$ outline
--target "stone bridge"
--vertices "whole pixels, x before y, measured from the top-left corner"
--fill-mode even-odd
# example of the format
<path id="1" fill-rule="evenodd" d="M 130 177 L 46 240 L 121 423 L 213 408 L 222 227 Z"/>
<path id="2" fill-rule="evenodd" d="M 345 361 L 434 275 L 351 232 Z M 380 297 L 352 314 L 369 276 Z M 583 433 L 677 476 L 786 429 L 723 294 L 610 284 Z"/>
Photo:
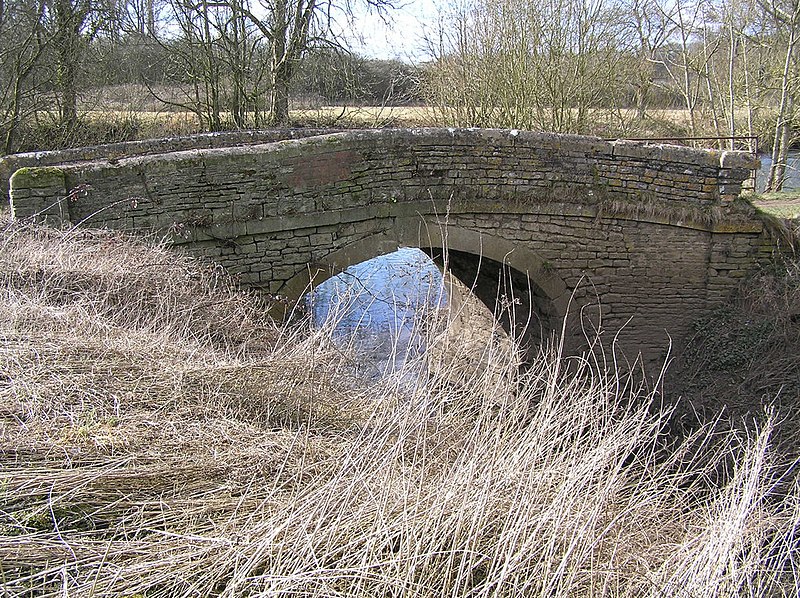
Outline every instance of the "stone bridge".
<path id="1" fill-rule="evenodd" d="M 530 342 L 561 328 L 566 315 L 568 340 L 576 346 L 597 329 L 605 330 L 606 346 L 622 347 L 628 356 L 641 353 L 647 362 L 662 359 L 671 341 L 685 339 L 693 319 L 724 302 L 753 268 L 770 257 L 773 244 L 750 205 L 736 198 L 759 160 L 749 154 L 540 133 L 492 130 L 417 129 L 356 131 L 322 134 L 318 131 L 213 135 L 7 157 L 0 165 L 5 170 L 13 215 L 63 224 L 157 231 L 193 253 L 216 260 L 246 284 L 296 299 L 309 287 L 351 265 L 407 245 L 422 248 L 447 268 L 491 308 L 512 304 L 516 325 L 530 321 L 525 336 Z"/>

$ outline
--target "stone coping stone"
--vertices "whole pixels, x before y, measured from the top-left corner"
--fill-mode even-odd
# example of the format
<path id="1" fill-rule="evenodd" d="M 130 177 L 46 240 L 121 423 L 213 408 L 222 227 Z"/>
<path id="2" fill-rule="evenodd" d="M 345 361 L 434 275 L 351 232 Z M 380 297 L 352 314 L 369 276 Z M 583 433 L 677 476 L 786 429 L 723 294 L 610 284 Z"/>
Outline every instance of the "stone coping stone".
<path id="1" fill-rule="evenodd" d="M 613 141 L 591 136 L 528 131 L 513 129 L 441 128 L 376 129 L 348 129 L 299 128 L 295 129 L 253 130 L 210 133 L 107 144 L 70 149 L 14 154 L 0 157 L 0 175 L 7 180 L 15 169 L 26 166 L 44 166 L 103 160 L 113 160 L 133 156 L 170 153 L 189 150 L 214 149 L 242 145 L 260 145 L 285 141 L 298 141 L 314 137 L 334 135 L 359 139 L 405 138 L 411 140 L 424 137 L 433 139 L 458 141 L 497 140 L 512 140 L 522 144 L 557 150 L 582 151 L 593 153 L 606 153 L 610 155 L 727 168 L 757 168 L 761 161 L 749 152 L 691 148 L 683 146 L 618 139 Z"/>
<path id="2" fill-rule="evenodd" d="M 14 170 L 26 166 L 70 165 L 91 162 L 116 162 L 138 157 L 137 162 L 149 162 L 146 156 L 161 160 L 170 154 L 176 154 L 175 159 L 190 154 L 195 156 L 218 153 L 243 154 L 263 152 L 268 144 L 285 151 L 294 145 L 300 153 L 314 146 L 318 151 L 321 138 L 327 138 L 333 152 L 336 142 L 366 142 L 379 146 L 385 144 L 431 145 L 462 146 L 491 145 L 493 141 L 503 146 L 522 146 L 554 151 L 625 158 L 641 161 L 667 162 L 692 166 L 753 170 L 760 166 L 760 159 L 751 152 L 692 148 L 682 146 L 620 139 L 606 140 L 599 137 L 503 129 L 449 128 L 409 128 L 405 129 L 355 129 L 351 130 L 303 129 L 252 131 L 200 134 L 191 136 L 120 143 L 65 150 L 10 155 L 0 158 L 0 175 L 4 180 L 6 191 L 8 179 Z"/>

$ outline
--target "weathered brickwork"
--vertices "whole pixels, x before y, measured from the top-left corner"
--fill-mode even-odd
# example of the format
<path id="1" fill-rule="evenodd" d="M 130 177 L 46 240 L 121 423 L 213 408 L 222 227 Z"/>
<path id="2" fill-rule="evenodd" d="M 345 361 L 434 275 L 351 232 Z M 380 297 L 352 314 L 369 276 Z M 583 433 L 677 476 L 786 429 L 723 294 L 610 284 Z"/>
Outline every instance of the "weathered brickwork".
<path id="1" fill-rule="evenodd" d="M 91 150 L 92 160 L 47 157 L 56 167 L 19 169 L 11 176 L 11 203 L 15 216 L 134 230 L 149 229 L 170 235 L 175 243 L 218 261 L 248 284 L 296 297 L 312 277 L 318 280 L 348 265 L 406 245 L 450 249 L 507 264 L 530 279 L 534 294 L 526 299 L 552 328 L 571 306 L 573 333 L 598 326 L 618 336 L 628 352 L 642 351 L 648 359 L 661 358 L 671 338 L 685 337 L 692 318 L 725 300 L 742 279 L 770 250 L 761 222 L 737 213 L 731 205 L 756 162 L 750 155 L 572 136 L 506 131 L 422 129 L 358 131 L 295 139 L 222 147 L 176 145 L 179 151 L 154 154 L 102 156 L 102 147 Z"/>

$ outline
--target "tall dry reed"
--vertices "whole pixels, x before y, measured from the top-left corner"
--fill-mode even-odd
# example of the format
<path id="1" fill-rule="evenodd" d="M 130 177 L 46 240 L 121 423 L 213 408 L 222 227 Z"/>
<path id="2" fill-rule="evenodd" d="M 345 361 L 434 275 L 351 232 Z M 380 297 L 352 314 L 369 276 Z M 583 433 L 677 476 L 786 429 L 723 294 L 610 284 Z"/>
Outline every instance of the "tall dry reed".
<path id="1" fill-rule="evenodd" d="M 368 380 L 353 375 L 358 356 L 331 341 L 330 328 L 303 330 L 272 327 L 256 300 L 235 290 L 218 270 L 118 235 L 7 225 L 0 250 L 3 301 L 0 310 L 0 583 L 6 596 L 716 596 L 795 596 L 798 592 L 796 531 L 800 514 L 798 484 L 769 448 L 773 415 L 747 433 L 718 435 L 706 428 L 678 441 L 665 434 L 669 413 L 658 406 L 660 398 L 629 377 L 599 370 L 591 359 L 561 358 L 556 348 L 545 351 L 521 374 L 513 351 L 487 346 L 491 367 L 456 369 L 432 350 L 424 368 Z M 433 334 L 430 341 L 457 345 L 459 339 Z"/>

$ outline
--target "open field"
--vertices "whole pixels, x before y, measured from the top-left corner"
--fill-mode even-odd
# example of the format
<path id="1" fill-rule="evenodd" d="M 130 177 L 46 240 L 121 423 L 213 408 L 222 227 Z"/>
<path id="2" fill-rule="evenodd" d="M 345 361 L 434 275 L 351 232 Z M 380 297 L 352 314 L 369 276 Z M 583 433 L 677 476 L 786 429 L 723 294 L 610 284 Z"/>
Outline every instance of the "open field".
<path id="1" fill-rule="evenodd" d="M 95 103 L 81 111 L 81 126 L 78 131 L 67 134 L 59 128 L 57 114 L 39 113 L 35 123 L 21 127 L 18 151 L 35 151 L 143 139 L 187 135 L 206 131 L 206 126 L 194 112 L 174 107 L 157 107 L 148 103 L 141 106 L 121 106 L 111 101 L 108 106 Z M 348 128 L 403 127 L 432 127 L 451 126 L 455 121 L 442 111 L 423 106 L 322 106 L 293 109 L 290 114 L 291 127 Z M 678 110 L 652 111 L 646 121 L 633 124 L 633 115 L 610 114 L 606 111 L 597 111 L 596 130 L 589 133 L 609 138 L 624 137 L 680 138 L 688 136 L 685 112 Z M 684 143 L 702 147 L 728 147 L 726 143 L 706 139 Z M 229 113 L 221 112 L 222 129 L 232 130 L 236 128 Z M 267 127 L 262 113 L 257 124 L 261 128 Z M 256 125 L 255 115 L 250 114 L 248 127 Z M 747 149 L 740 141 L 736 149 Z"/>
<path id="2" fill-rule="evenodd" d="M 30 151 L 205 132 L 209 125 L 207 107 L 199 106 L 200 115 L 191 109 L 198 104 L 192 97 L 192 90 L 173 86 L 156 86 L 151 90 L 141 85 L 127 84 L 88 89 L 80 93 L 79 112 L 81 127 L 69 133 L 60 129 L 58 111 L 42 111 L 30 116 L 19 128 L 15 151 Z M 325 105 L 319 100 L 295 101 L 290 114 L 290 126 L 342 128 L 452 126 L 460 122 L 458 118 L 444 109 L 427 106 L 395 106 Z M 690 135 L 689 116 L 685 109 L 649 109 L 645 120 L 640 120 L 633 109 L 594 109 L 590 119 L 591 129 L 583 132 L 604 137 L 633 137 L 680 138 Z M 708 118 L 698 115 L 698 135 L 717 135 L 716 129 Z M 268 125 L 265 112 L 257 114 L 247 113 L 247 127 L 264 128 Z M 235 128 L 232 114 L 222 111 L 219 116 L 223 130 Z M 703 140 L 690 143 L 698 146 L 729 147 L 725 142 Z M 746 130 L 746 117 L 743 113 L 738 117 L 740 134 Z M 763 148 L 772 130 L 767 128 L 761 131 Z M 765 127 L 766 121 L 763 113 L 757 126 Z M 747 149 L 747 144 L 739 142 L 738 149 Z"/>
<path id="3" fill-rule="evenodd" d="M 5 596 L 422 596 L 685 596 L 796 596 L 800 588 L 796 531 L 800 522 L 800 485 L 789 463 L 773 449 L 771 433 L 782 414 L 774 410 L 736 432 L 721 432 L 706 424 L 686 436 L 669 435 L 671 414 L 659 395 L 630 378 L 605 371 L 602 354 L 562 360 L 555 348 L 546 349 L 528 372 L 519 373 L 513 349 L 487 343 L 482 358 L 493 367 L 457 369 L 439 356 L 457 354 L 459 339 L 434 332 L 429 342 L 450 350 L 429 352 L 426 361 L 368 383 L 354 374 L 358 356 L 332 343 L 328 331 L 274 326 L 257 297 L 240 292 L 220 270 L 113 233 L 43 229 L 4 221 L 0 235 L 0 332 L 3 336 L 0 387 L 0 574 Z"/>

